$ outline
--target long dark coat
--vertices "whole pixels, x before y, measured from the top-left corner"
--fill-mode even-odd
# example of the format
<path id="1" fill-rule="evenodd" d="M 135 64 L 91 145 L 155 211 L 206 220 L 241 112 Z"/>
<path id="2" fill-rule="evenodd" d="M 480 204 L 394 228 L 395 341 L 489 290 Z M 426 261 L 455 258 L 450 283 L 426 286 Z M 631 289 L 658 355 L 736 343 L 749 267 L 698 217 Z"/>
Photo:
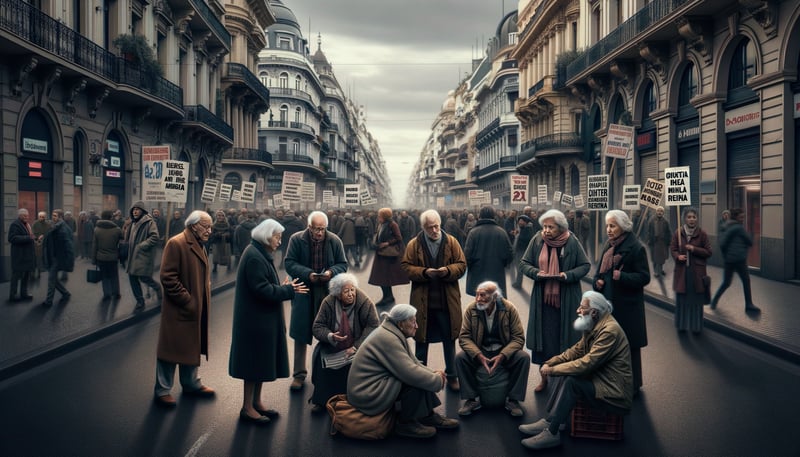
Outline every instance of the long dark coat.
<path id="1" fill-rule="evenodd" d="M 625 239 L 615 250 L 615 255 L 621 256 L 616 265 L 604 274 L 599 274 L 599 263 L 593 279 L 593 288 L 604 295 L 613 304 L 613 315 L 627 335 L 631 348 L 640 348 L 648 345 L 644 305 L 644 287 L 649 283 L 651 278 L 646 250 L 634 233 L 628 233 Z M 616 281 L 612 279 L 614 269 L 621 269 L 620 280 Z M 600 259 L 607 250 L 611 248 L 607 240 L 601 252 Z M 605 283 L 603 289 L 598 289 L 596 283 L 598 279 L 603 279 Z"/>
<path id="2" fill-rule="evenodd" d="M 369 284 L 379 286 L 388 287 L 399 285 L 408 284 L 409 280 L 407 275 L 401 267 L 401 263 L 402 255 L 397 257 L 391 257 L 379 256 L 376 252 L 368 281 Z M 376 245 L 386 241 L 391 245 L 399 243 L 403 245 L 403 239 L 398 224 L 393 221 L 390 221 L 378 226 L 379 233 L 376 234 Z M 380 227 L 384 227 L 382 231 Z"/>
<path id="3" fill-rule="evenodd" d="M 281 285 L 272 254 L 259 242 L 252 240 L 250 245 L 244 250 L 238 267 L 234 303 L 233 326 L 229 364 L 229 373 L 231 377 L 257 382 L 267 382 L 289 377 L 289 361 L 283 301 L 291 299 L 296 295 L 291 284 Z"/>
<path id="4" fill-rule="evenodd" d="M 290 238 L 284 263 L 287 274 L 305 283 L 309 288 L 309 292 L 305 294 L 296 294 L 292 300 L 291 309 L 290 336 L 295 340 L 295 344 L 312 344 L 312 326 L 322 301 L 327 295 L 327 284 L 315 284 L 310 282 L 309 276 L 313 271 L 311 267 L 311 242 L 310 233 L 307 229 L 296 233 Z M 326 231 L 323 249 L 325 253 L 326 264 L 323 269 L 331 271 L 333 276 L 347 271 L 347 261 L 341 240 L 332 232 Z"/>
<path id="5" fill-rule="evenodd" d="M 57 271 L 73 272 L 75 260 L 74 240 L 73 233 L 67 224 L 63 220 L 59 220 L 52 228 L 45 238 L 43 245 L 43 260 L 46 267 L 55 266 Z"/>
<path id="6" fill-rule="evenodd" d="M 505 269 L 513 259 L 513 251 L 511 243 L 505 230 L 492 219 L 480 219 L 468 233 L 464 251 L 468 267 L 467 276 L 466 293 L 474 296 L 478 284 L 488 280 L 496 282 L 502 290 L 506 292 L 506 274 Z"/>
<path id="7" fill-rule="evenodd" d="M 344 246 L 353 246 L 356 244 L 355 231 L 354 219 L 351 217 L 342 217 L 342 223 L 337 234 L 341 240 Z"/>
<path id="8" fill-rule="evenodd" d="M 415 341 L 425 343 L 427 338 L 429 288 L 432 283 L 429 277 L 424 274 L 425 269 L 432 267 L 428 259 L 428 250 L 424 232 L 420 233 L 410 241 L 405 251 L 401 264 L 412 283 L 409 303 L 417 309 L 416 315 L 418 326 L 415 336 Z M 448 275 L 437 282 L 442 289 L 440 294 L 446 301 L 446 305 L 450 318 L 451 340 L 458 338 L 462 323 L 461 297 L 459 281 L 466 271 L 466 261 L 462 250 L 455 237 L 446 233 L 442 233 L 442 244 L 439 251 L 442 266 L 446 266 L 448 270 Z"/>
<path id="9" fill-rule="evenodd" d="M 126 271 L 129 275 L 142 276 L 152 276 L 154 271 L 154 264 L 157 248 L 160 244 L 157 226 L 150 215 L 145 212 L 138 221 L 134 222 L 129 226 L 127 239 L 129 243 L 128 248 L 128 261 Z"/>
<path id="10" fill-rule="evenodd" d="M 694 246 L 693 251 L 689 254 L 690 258 L 690 266 L 694 281 L 694 293 L 701 294 L 705 292 L 705 287 L 702 278 L 707 275 L 707 260 L 712 254 L 712 250 L 709 238 L 705 231 L 698 227 L 699 234 L 691 238 L 689 244 Z M 675 262 L 673 281 L 673 290 L 679 294 L 687 293 L 686 288 L 686 263 L 677 261 L 678 255 L 683 255 L 687 254 L 686 245 L 687 238 L 682 226 L 677 230 L 681 230 L 681 239 L 679 244 L 678 237 L 678 231 L 676 230 L 672 237 L 670 245 L 670 252 Z"/>
<path id="11" fill-rule="evenodd" d="M 669 241 L 672 235 L 668 220 L 662 217 L 660 221 L 657 216 L 650 219 L 647 224 L 646 238 L 652 257 L 653 264 L 663 265 L 670 254 L 670 250 Z"/>
<path id="12" fill-rule="evenodd" d="M 34 270 L 36 266 L 35 243 L 32 234 L 21 220 L 17 218 L 9 225 L 8 241 L 11 245 L 10 253 L 11 259 L 11 269 L 15 272 L 29 272 Z"/>
<path id="13" fill-rule="evenodd" d="M 591 266 L 585 252 L 576 236 L 570 235 L 566 244 L 558 250 L 560 270 L 566 274 L 566 280 L 560 281 L 560 336 L 559 347 L 562 352 L 577 342 L 581 336 L 581 332 L 575 331 L 572 324 L 576 315 L 575 310 L 580 303 L 582 294 L 581 279 L 588 274 Z M 539 263 L 539 258 L 541 251 L 545 245 L 541 231 L 534 236 L 520 262 L 520 269 L 521 273 L 534 279 L 534 285 L 531 295 L 526 344 L 528 348 L 535 352 L 543 352 L 542 306 L 548 306 L 544 304 L 544 291 L 545 281 L 536 280 L 537 275 L 541 269 Z M 555 355 L 550 353 L 547 357 Z"/>
<path id="14" fill-rule="evenodd" d="M 160 278 L 164 293 L 161 311 L 161 322 L 156 356 L 163 361 L 195 366 L 199 366 L 202 353 L 208 358 L 208 325 L 210 317 L 210 307 L 211 287 L 209 263 L 204 247 L 188 227 L 183 232 L 170 239 L 164 248 L 161 265 Z"/>

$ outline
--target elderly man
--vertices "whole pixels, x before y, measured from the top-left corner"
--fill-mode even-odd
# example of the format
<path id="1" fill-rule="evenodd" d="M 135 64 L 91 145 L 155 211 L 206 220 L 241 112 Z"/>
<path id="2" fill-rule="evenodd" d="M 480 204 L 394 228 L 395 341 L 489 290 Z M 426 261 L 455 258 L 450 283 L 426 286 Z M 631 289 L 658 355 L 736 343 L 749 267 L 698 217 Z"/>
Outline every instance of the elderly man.
<path id="1" fill-rule="evenodd" d="M 479 219 L 474 228 L 468 232 L 464 250 L 468 267 L 466 293 L 474 296 L 477 284 L 485 280 L 494 280 L 503 291 L 506 287 L 506 273 L 505 268 L 513 261 L 513 249 L 507 233 L 495 221 L 495 210 L 490 206 L 486 206 L 480 209 Z"/>
<path id="2" fill-rule="evenodd" d="M 573 325 L 575 329 L 583 333 L 580 341 L 562 353 L 548 360 L 541 368 L 542 376 L 565 376 L 561 394 L 552 414 L 533 423 L 521 425 L 518 429 L 523 433 L 535 436 L 522 440 L 523 446 L 534 450 L 560 445 L 560 430 L 578 400 L 588 403 L 590 407 L 602 409 L 614 414 L 626 414 L 631 408 L 633 393 L 633 379 L 630 349 L 625 333 L 612 315 L 613 307 L 601 293 L 587 290 L 583 295 L 577 311 L 578 316 Z"/>
<path id="3" fill-rule="evenodd" d="M 327 230 L 328 218 L 324 212 L 314 211 L 308 217 L 308 228 L 296 233 L 289 239 L 284 265 L 288 275 L 305 283 L 309 288 L 308 294 L 296 294 L 292 300 L 291 309 L 290 336 L 294 339 L 294 357 L 293 380 L 290 386 L 291 391 L 299 391 L 303 386 L 307 373 L 307 346 L 313 342 L 312 326 L 323 299 L 328 295 L 327 288 L 328 282 L 336 275 L 347 271 L 348 265 L 342 242 L 337 235 Z"/>
<path id="4" fill-rule="evenodd" d="M 408 341 L 417 331 L 416 308 L 407 304 L 397 304 L 388 312 L 382 313 L 383 323 L 365 339 L 357 351 L 348 375 L 347 398 L 350 404 L 366 415 L 377 415 L 391 408 L 399 401 L 401 405 L 395 430 L 398 435 L 415 438 L 426 438 L 435 435 L 437 429 L 452 429 L 458 427 L 458 421 L 435 413 L 434 408 L 442 404 L 435 393 L 444 388 L 446 378 L 444 372 L 431 370 L 412 355 Z"/>
<path id="5" fill-rule="evenodd" d="M 43 239 L 43 261 L 48 273 L 48 282 L 46 299 L 41 305 L 50 307 L 53 303 L 55 289 L 61 293 L 60 303 L 66 303 L 72 295 L 61 282 L 58 272 L 73 272 L 75 260 L 74 240 L 72 231 L 64 221 L 64 211 L 60 209 L 54 209 L 51 216 L 53 225 L 51 229 Z"/>
<path id="6" fill-rule="evenodd" d="M 11 259 L 11 271 L 9 302 L 14 302 L 18 300 L 30 300 L 34 297 L 28 294 L 28 285 L 31 275 L 36 267 L 35 238 L 31 226 L 28 221 L 29 215 L 28 209 L 21 208 L 17 211 L 18 217 L 9 225 L 8 237 L 8 241 L 11 245 L 10 253 Z M 19 296 L 15 295 L 19 286 Z"/>
<path id="7" fill-rule="evenodd" d="M 462 350 L 456 358 L 456 365 L 459 377 L 462 381 L 461 398 L 467 400 L 457 413 L 462 416 L 469 415 L 483 406 L 477 398 L 480 394 L 481 384 L 478 379 L 478 373 L 482 368 L 490 383 L 493 375 L 504 369 L 509 373 L 505 407 L 513 417 L 521 417 L 524 413 L 519 403 L 525 399 L 530 363 L 530 357 L 523 347 L 525 338 L 520 318 L 514 305 L 503 297 L 496 282 L 488 281 L 478 284 L 475 301 L 467 306 L 459 336 L 459 342 Z"/>
<path id="8" fill-rule="evenodd" d="M 128 244 L 128 261 L 126 270 L 128 274 L 132 292 L 136 301 L 135 311 L 142 311 L 145 307 L 145 300 L 141 284 L 141 282 L 155 291 L 158 301 L 162 299 L 161 287 L 152 277 L 154 270 L 154 263 L 156 255 L 156 249 L 160 244 L 159 233 L 156 223 L 148 213 L 142 200 L 134 203 L 130 211 L 131 223 L 126 234 L 126 240 Z"/>
<path id="9" fill-rule="evenodd" d="M 211 290 L 209 261 L 204 246 L 210 236 L 212 223 L 211 218 L 206 212 L 198 210 L 193 212 L 186 218 L 184 231 L 170 239 L 164 247 L 160 277 L 164 292 L 157 350 L 157 361 L 155 391 L 155 400 L 158 404 L 169 407 L 176 406 L 176 400 L 170 393 L 174 381 L 175 365 L 179 365 L 180 381 L 184 394 L 208 397 L 214 396 L 214 390 L 202 384 L 197 375 L 202 353 L 208 358 L 208 333 Z"/>
<path id="10" fill-rule="evenodd" d="M 415 356 L 427 366 L 428 346 L 429 342 L 442 342 L 449 389 L 456 391 L 460 390 L 454 361 L 455 351 L 455 343 L 461 324 L 461 295 L 458 281 L 466 272 L 466 261 L 462 250 L 457 240 L 451 235 L 442 232 L 440 215 L 434 210 L 427 210 L 420 215 L 420 223 L 423 230 L 408 242 L 401 264 L 412 283 L 410 302 L 416 308 L 419 327 L 415 336 L 416 345 Z"/>

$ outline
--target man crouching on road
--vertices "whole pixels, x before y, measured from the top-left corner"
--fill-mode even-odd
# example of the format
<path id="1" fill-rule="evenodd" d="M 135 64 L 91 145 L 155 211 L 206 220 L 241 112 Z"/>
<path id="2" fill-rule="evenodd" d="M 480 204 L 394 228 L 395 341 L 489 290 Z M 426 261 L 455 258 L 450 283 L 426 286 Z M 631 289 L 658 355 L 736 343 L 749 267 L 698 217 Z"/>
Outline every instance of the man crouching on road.
<path id="1" fill-rule="evenodd" d="M 489 383 L 498 378 L 491 375 L 504 369 L 509 372 L 505 406 L 512 416 L 521 417 L 524 413 L 519 402 L 524 401 L 530 367 L 530 356 L 524 349 L 524 331 L 517 311 L 514 305 L 504 298 L 496 282 L 486 281 L 477 286 L 475 301 L 468 306 L 464 314 L 459 340 L 462 351 L 456 356 L 456 366 L 461 385 L 460 397 L 466 400 L 463 406 L 458 410 L 459 415 L 466 416 L 482 407 L 481 401 L 477 400 L 481 387 L 486 388 L 491 386 L 481 385 L 478 375 L 479 369 L 484 368 Z"/>
<path id="2" fill-rule="evenodd" d="M 556 376 L 565 376 L 561 398 L 555 406 L 554 414 L 533 423 L 521 425 L 519 431 L 533 436 L 522 440 L 522 445 L 531 449 L 539 449 L 557 446 L 561 443 L 560 429 L 578 400 L 588 403 L 590 407 L 602 409 L 614 414 L 626 414 L 631 408 L 633 393 L 632 371 L 629 345 L 624 332 L 611 314 L 613 307 L 602 294 L 592 291 L 586 291 L 577 310 L 578 317 L 573 324 L 576 330 L 583 332 L 580 340 L 561 354 L 550 359 L 541 367 L 541 375 Z"/>

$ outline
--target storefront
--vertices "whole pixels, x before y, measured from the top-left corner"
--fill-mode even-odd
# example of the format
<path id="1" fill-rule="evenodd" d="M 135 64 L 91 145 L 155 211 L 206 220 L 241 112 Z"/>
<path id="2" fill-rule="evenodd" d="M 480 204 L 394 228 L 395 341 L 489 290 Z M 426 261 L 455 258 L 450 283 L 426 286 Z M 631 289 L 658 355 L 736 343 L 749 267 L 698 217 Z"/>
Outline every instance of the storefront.
<path id="1" fill-rule="evenodd" d="M 125 153 L 123 143 L 119 135 L 115 132 L 111 132 L 104 144 L 103 161 L 102 165 L 103 171 L 102 182 L 103 180 L 103 201 L 102 206 L 103 210 L 113 210 L 120 209 L 126 214 L 125 193 Z"/>
<path id="2" fill-rule="evenodd" d="M 33 109 L 26 116 L 22 126 L 21 138 L 19 143 L 21 156 L 18 161 L 18 207 L 27 209 L 32 216 L 31 220 L 35 219 L 37 213 L 41 211 L 47 212 L 48 218 L 53 207 L 53 186 L 55 150 L 49 125 L 43 112 L 38 109 Z"/>

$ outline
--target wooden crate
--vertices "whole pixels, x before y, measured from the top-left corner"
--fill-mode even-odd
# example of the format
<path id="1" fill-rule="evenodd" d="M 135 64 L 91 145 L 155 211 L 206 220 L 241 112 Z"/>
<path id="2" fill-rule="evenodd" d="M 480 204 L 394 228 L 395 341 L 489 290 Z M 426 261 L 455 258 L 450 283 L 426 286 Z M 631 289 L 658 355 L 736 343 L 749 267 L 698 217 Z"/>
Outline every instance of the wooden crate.
<path id="1" fill-rule="evenodd" d="M 621 440 L 623 437 L 623 416 L 609 413 L 602 410 L 594 409 L 589 408 L 586 403 L 579 401 L 571 413 L 571 437 L 590 438 L 612 440 Z"/>

